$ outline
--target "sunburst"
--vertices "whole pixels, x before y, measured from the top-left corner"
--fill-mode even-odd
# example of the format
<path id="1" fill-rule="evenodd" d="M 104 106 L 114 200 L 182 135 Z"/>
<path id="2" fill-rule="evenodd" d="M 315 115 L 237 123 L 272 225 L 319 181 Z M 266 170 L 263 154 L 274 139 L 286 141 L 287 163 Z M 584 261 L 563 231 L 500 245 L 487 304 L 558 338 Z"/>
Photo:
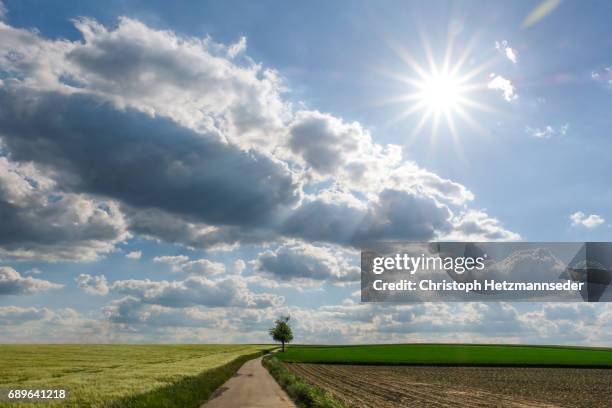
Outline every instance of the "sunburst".
<path id="1" fill-rule="evenodd" d="M 473 45 L 473 41 L 453 60 L 453 45 L 451 37 L 445 50 L 443 59 L 441 64 L 437 63 L 427 41 L 423 39 L 422 43 L 424 52 L 426 56 L 426 65 L 421 64 L 406 50 L 396 44 L 391 44 L 392 48 L 407 65 L 407 74 L 387 73 L 390 77 L 409 85 L 410 91 L 386 102 L 407 104 L 407 106 L 391 123 L 398 122 L 411 115 L 420 114 L 420 119 L 412 130 L 411 138 L 421 133 L 427 123 L 431 124 L 431 136 L 433 140 L 436 136 L 442 121 L 455 141 L 459 143 L 459 136 L 455 121 L 460 120 L 466 122 L 469 126 L 482 132 L 482 128 L 470 113 L 474 111 L 496 112 L 495 110 L 477 101 L 476 96 L 477 92 L 486 88 L 486 77 L 483 73 L 493 61 L 489 61 L 466 70 L 464 67 Z"/>

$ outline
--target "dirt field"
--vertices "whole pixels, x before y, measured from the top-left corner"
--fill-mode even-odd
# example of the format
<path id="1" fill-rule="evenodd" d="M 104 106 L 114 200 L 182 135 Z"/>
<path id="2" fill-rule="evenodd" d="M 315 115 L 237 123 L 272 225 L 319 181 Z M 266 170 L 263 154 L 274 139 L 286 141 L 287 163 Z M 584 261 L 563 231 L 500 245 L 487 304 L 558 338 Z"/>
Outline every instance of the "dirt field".
<path id="1" fill-rule="evenodd" d="M 290 369 L 313 384 L 329 391 L 338 399 L 350 406 L 362 407 L 516 407 L 609 407 L 612 402 L 612 369 L 530 368 L 431 367 L 397 366 L 371 366 L 288 363 Z"/>

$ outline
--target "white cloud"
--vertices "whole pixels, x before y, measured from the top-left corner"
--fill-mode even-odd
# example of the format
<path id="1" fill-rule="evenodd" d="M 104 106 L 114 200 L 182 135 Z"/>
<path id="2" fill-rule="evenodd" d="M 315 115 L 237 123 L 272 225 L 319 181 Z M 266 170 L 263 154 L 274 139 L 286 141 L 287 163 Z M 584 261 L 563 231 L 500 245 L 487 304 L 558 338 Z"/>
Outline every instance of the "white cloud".
<path id="1" fill-rule="evenodd" d="M 225 271 L 225 266 L 221 263 L 212 261 L 205 259 L 201 259 L 191 260 L 188 256 L 182 255 L 176 256 L 159 256 L 154 258 L 154 262 L 165 263 L 171 265 L 172 272 L 181 272 L 193 275 L 210 276 L 223 274 Z"/>
<path id="2" fill-rule="evenodd" d="M 242 36 L 239 40 L 239 41 L 235 43 L 230 45 L 227 49 L 227 53 L 230 58 L 234 58 L 240 54 L 246 51 L 247 45 L 247 41 L 246 37 Z"/>
<path id="3" fill-rule="evenodd" d="M 612 67 L 605 67 L 600 69 L 592 71 L 591 74 L 591 78 L 595 81 L 608 87 L 612 87 Z"/>
<path id="4" fill-rule="evenodd" d="M 518 99 L 515 88 L 510 80 L 503 77 L 499 75 L 492 73 L 489 77 L 489 82 L 486 84 L 489 89 L 502 91 L 504 99 L 509 102 Z"/>
<path id="5" fill-rule="evenodd" d="M 94 295 L 99 295 L 103 296 L 109 293 L 109 289 L 105 275 L 100 275 L 94 276 L 87 274 L 80 274 L 75 280 L 79 288 L 83 289 L 86 293 Z"/>
<path id="6" fill-rule="evenodd" d="M 500 42 L 496 41 L 495 46 L 496 50 L 506 57 L 510 61 L 515 64 L 517 63 L 518 54 L 515 49 L 511 48 L 509 45 L 508 41 L 504 40 Z"/>
<path id="7" fill-rule="evenodd" d="M 176 308 L 196 306 L 221 307 L 247 307 L 262 308 L 278 306 L 284 302 L 284 297 L 265 293 L 254 293 L 249 289 L 245 280 L 236 274 L 229 277 L 217 280 L 211 280 L 205 277 L 197 276 L 191 276 L 182 281 L 155 281 L 147 279 L 143 280 L 127 280 L 115 281 L 110 288 L 119 293 L 137 298 L 144 303 Z"/>
<path id="8" fill-rule="evenodd" d="M 595 228 L 604 223 L 605 219 L 599 215 L 595 214 L 591 214 L 587 216 L 584 212 L 578 211 L 570 215 L 570 219 L 572 223 L 572 225 L 577 226 L 579 225 L 590 229 Z"/>
<path id="9" fill-rule="evenodd" d="M 319 281 L 326 281 L 332 283 L 356 281 L 360 278 L 360 269 L 355 263 L 355 254 L 346 252 L 340 248 L 334 248 L 330 246 L 316 246 L 305 243 L 295 243 L 281 246 L 273 251 L 269 250 L 260 253 L 254 263 L 256 271 L 269 274 L 276 279 L 283 281 L 290 281 L 294 280 L 309 284 Z"/>
<path id="10" fill-rule="evenodd" d="M 234 269 L 235 273 L 240 275 L 245 270 L 247 265 L 246 264 L 244 260 L 240 259 L 239 259 L 234 262 Z"/>
<path id="11" fill-rule="evenodd" d="M 569 129 L 569 123 L 566 123 L 554 128 L 552 125 L 547 125 L 542 128 L 536 128 L 528 126 L 525 127 L 525 132 L 530 136 L 537 138 L 544 139 L 549 138 L 555 135 L 559 135 L 564 136 L 566 135 Z"/>
<path id="12" fill-rule="evenodd" d="M 0 295 L 29 295 L 49 290 L 63 287 L 63 285 L 36 278 L 29 276 L 25 277 L 11 267 L 5 266 L 0 267 Z"/>
<path id="13" fill-rule="evenodd" d="M 137 260 L 141 259 L 142 255 L 142 251 L 131 251 L 124 256 L 129 259 Z"/>
<path id="14" fill-rule="evenodd" d="M 555 133 L 553 127 L 549 125 L 548 125 L 543 128 L 534 128 L 527 126 L 526 125 L 525 132 L 528 134 L 533 137 L 540 138 L 549 138 Z"/>
<path id="15" fill-rule="evenodd" d="M 189 257 L 184 255 L 178 255 L 176 256 L 157 256 L 153 258 L 153 262 L 160 263 L 164 263 L 172 265 L 183 263 L 189 260 Z"/>
<path id="16" fill-rule="evenodd" d="M 3 325 L 20 324 L 29 321 L 45 319 L 50 317 L 52 313 L 49 309 L 29 307 L 26 308 L 14 306 L 4 306 L 0 308 L 0 321 Z"/>

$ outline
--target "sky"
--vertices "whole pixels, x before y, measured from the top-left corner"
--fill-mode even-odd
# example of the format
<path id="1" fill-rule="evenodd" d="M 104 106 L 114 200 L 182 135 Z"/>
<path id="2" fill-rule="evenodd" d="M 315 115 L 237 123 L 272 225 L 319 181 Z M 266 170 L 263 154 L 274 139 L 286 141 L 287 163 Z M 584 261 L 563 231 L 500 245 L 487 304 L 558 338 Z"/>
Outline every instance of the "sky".
<path id="1" fill-rule="evenodd" d="M 612 311 L 607 304 L 469 303 L 364 304 L 359 301 L 359 249 L 375 240 L 432 241 L 609 241 L 612 232 L 609 117 L 612 100 L 612 32 L 607 21 L 612 5 L 603 1 L 446 2 L 281 2 L 91 1 L 49 2 L 4 0 L 0 5 L 0 338 L 0 342 L 268 342 L 267 330 L 279 314 L 291 314 L 296 341 L 306 343 L 368 343 L 413 341 L 611 345 Z"/>

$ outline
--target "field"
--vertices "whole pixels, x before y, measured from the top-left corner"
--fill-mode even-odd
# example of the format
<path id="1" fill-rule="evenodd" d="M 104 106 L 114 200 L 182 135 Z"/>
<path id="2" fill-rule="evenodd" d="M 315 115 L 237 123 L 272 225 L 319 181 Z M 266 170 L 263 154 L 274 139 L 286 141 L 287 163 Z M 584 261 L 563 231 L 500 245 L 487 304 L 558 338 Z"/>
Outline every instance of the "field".
<path id="1" fill-rule="evenodd" d="M 287 362 L 318 363 L 349 364 L 409 365 L 452 365 L 535 366 L 598 367 L 612 367 L 612 349 L 596 348 L 529 346 L 429 344 L 396 344 L 392 345 L 343 346 L 325 346 L 321 347 L 309 346 L 292 346 L 284 353 L 279 354 L 279 358 Z"/>
<path id="2" fill-rule="evenodd" d="M 49 406 L 90 407 L 195 407 L 236 371 L 242 363 L 252 356 L 272 347 L 263 345 L 0 345 L 0 389 L 65 388 L 69 390 L 69 402 L 60 404 L 36 402 L 18 405 L 0 402 L 0 406 L 39 407 Z"/>
<path id="3" fill-rule="evenodd" d="M 317 347 L 311 346 L 293 346 L 285 353 L 279 353 L 278 358 L 284 361 L 291 372 L 315 386 L 331 393 L 333 397 L 351 407 L 378 407 L 385 408 L 408 407 L 492 407 L 608 407 L 612 398 L 612 349 L 565 347 L 482 345 L 398 344 L 396 345 L 338 346 Z"/>
<path id="4" fill-rule="evenodd" d="M 404 407 L 523 407 L 577 407 L 581 408 L 608 407 L 612 398 L 612 369 L 485 367 L 366 366 L 318 364 L 288 364 L 289 369 L 308 382 L 331 393 L 333 397 L 351 407 L 393 408 Z"/>

